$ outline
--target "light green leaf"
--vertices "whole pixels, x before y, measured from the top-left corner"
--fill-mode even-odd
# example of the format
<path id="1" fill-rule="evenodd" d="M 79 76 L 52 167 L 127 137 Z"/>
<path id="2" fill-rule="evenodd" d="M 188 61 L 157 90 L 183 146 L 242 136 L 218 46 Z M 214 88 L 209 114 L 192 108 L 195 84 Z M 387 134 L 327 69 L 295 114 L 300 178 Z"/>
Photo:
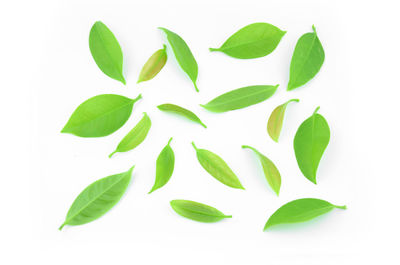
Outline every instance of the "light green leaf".
<path id="1" fill-rule="evenodd" d="M 170 146 L 170 141 L 171 143 L 172 139 L 171 137 L 166 146 L 165 146 L 159 155 L 156 162 L 156 177 L 155 182 L 149 194 L 158 189 L 162 187 L 168 182 L 171 177 L 173 173 L 175 160 L 174 152 Z"/>
<path id="2" fill-rule="evenodd" d="M 191 111 L 176 105 L 172 104 L 163 104 L 156 107 L 162 111 L 171 112 L 172 112 L 185 117 L 192 121 L 193 121 L 201 125 L 205 128 L 207 128 L 207 126 L 199 119 L 197 115 L 196 115 L 192 112 Z"/>
<path id="3" fill-rule="evenodd" d="M 120 152 L 126 152 L 131 150 L 135 148 L 143 142 L 147 135 L 150 129 L 151 125 L 151 121 L 149 117 L 146 113 L 143 113 L 143 117 L 137 124 L 121 141 L 118 145 L 115 151 L 110 154 L 109 157 L 111 158 L 115 153 Z"/>
<path id="4" fill-rule="evenodd" d="M 307 33 L 300 37 L 296 45 L 292 58 L 290 66 L 290 75 L 287 90 L 292 90 L 305 84 L 313 78 L 319 71 L 324 61 L 325 56 L 323 48 L 321 43 L 318 37 L 314 25 L 313 28 L 313 32 Z"/>
<path id="5" fill-rule="evenodd" d="M 166 35 L 169 43 L 174 53 L 176 59 L 182 69 L 189 77 L 192 81 L 195 88 L 198 93 L 199 91 L 196 84 L 198 73 L 198 66 L 196 61 L 190 49 L 184 40 L 180 36 L 173 32 L 165 28 L 160 27 L 159 29 L 163 31 Z"/>
<path id="6" fill-rule="evenodd" d="M 125 192 L 131 179 L 132 171 L 134 167 L 126 172 L 106 177 L 96 181 L 88 186 L 80 193 L 71 206 L 68 212 L 64 223 L 60 226 L 60 230 L 66 225 L 70 225 L 72 226 L 86 224 L 99 218 L 111 209 L 121 198 Z"/>
<path id="7" fill-rule="evenodd" d="M 138 79 L 137 83 L 139 83 L 143 81 L 147 81 L 153 79 L 161 70 L 164 66 L 167 60 L 166 45 L 163 45 L 163 49 L 161 49 L 155 52 L 148 60 L 143 67 L 139 75 L 139 79 Z"/>
<path id="8" fill-rule="evenodd" d="M 215 112 L 224 112 L 244 108 L 261 102 L 267 99 L 273 95 L 277 89 L 279 85 L 274 86 L 268 85 L 258 85 L 254 86 L 250 86 L 244 87 L 230 91 L 215 98 L 206 104 L 201 106 L 210 111 Z"/>
<path id="9" fill-rule="evenodd" d="M 210 223 L 217 222 L 223 219 L 233 217 L 230 215 L 225 215 L 221 212 L 215 208 L 204 204 L 192 201 L 186 200 L 171 200 L 170 204 L 173 210 L 180 215 L 189 219 L 201 222 Z"/>
<path id="10" fill-rule="evenodd" d="M 282 125 L 285 113 L 287 106 L 290 102 L 299 102 L 299 100 L 297 99 L 292 99 L 288 101 L 281 105 L 280 105 L 274 109 L 269 118 L 267 128 L 268 133 L 272 139 L 276 142 L 278 142 L 278 141 L 282 127 Z"/>
<path id="11" fill-rule="evenodd" d="M 267 55 L 274 51 L 283 36 L 285 35 L 286 31 L 283 31 L 276 27 L 268 23 L 254 23 L 244 27 L 235 33 L 225 41 L 225 43 L 219 48 L 210 48 L 210 51 L 220 51 L 232 57 L 242 59 L 249 59 L 262 57 Z"/>
<path id="12" fill-rule="evenodd" d="M 123 74 L 123 56 L 121 48 L 117 40 L 112 32 L 101 21 L 97 21 L 92 27 L 90 32 L 89 41 L 89 45 L 91 53 L 96 63 L 102 72 L 108 76 L 125 84 L 126 84 Z"/>
<path id="13" fill-rule="evenodd" d="M 203 168 L 212 176 L 219 181 L 224 184 L 230 187 L 238 189 L 244 189 L 244 188 L 235 174 L 221 157 L 207 150 L 203 149 L 198 149 L 192 141 L 193 148 L 195 148 L 198 160 Z"/>
<path id="14" fill-rule="evenodd" d="M 316 184 L 316 175 L 319 163 L 324 152 L 329 142 L 330 138 L 330 130 L 327 122 L 323 116 L 317 113 L 319 106 L 314 112 L 312 116 L 307 119 L 301 124 L 296 133 L 294 140 L 294 149 L 298 165 L 301 171 L 305 177 L 315 184 Z"/>
<path id="15" fill-rule="evenodd" d="M 136 99 L 131 99 L 123 96 L 112 94 L 103 94 L 91 98 L 82 103 L 73 113 L 61 132 L 64 133 L 70 133 L 82 137 L 100 137 L 110 135 L 124 125 L 130 116 L 135 102 L 142 98 L 140 94 Z"/>
<path id="16" fill-rule="evenodd" d="M 255 152 L 256 155 L 258 156 L 262 166 L 264 173 L 265 177 L 267 180 L 270 186 L 276 194 L 279 197 L 279 193 L 281 184 L 281 177 L 279 172 L 274 163 L 256 149 L 250 146 L 244 145 L 241 147 L 244 148 L 250 149 Z"/>
<path id="17" fill-rule="evenodd" d="M 264 227 L 264 231 L 275 225 L 293 223 L 304 222 L 331 211 L 335 208 L 346 209 L 346 206 L 337 206 L 323 200 L 311 198 L 304 198 L 302 199 L 294 200 L 282 206 L 270 216 Z"/>

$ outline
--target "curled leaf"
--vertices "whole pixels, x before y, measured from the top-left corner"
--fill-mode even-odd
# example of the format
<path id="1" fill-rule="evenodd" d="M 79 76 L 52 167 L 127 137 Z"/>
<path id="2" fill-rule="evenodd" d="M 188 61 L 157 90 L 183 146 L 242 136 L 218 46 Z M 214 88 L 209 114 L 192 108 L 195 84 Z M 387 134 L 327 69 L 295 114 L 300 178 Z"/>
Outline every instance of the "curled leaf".
<path id="1" fill-rule="evenodd" d="M 272 139 L 276 142 L 278 142 L 278 141 L 282 127 L 282 125 L 285 113 L 287 106 L 290 102 L 299 102 L 299 100 L 297 99 L 292 99 L 288 101 L 281 105 L 280 105 L 274 109 L 269 118 L 267 128 L 268 133 Z"/>
<path id="2" fill-rule="evenodd" d="M 172 112 L 185 117 L 192 121 L 193 121 L 201 125 L 205 128 L 207 128 L 207 126 L 199 119 L 197 115 L 196 115 L 192 112 L 191 111 L 176 105 L 172 104 L 163 104 L 156 107 L 162 111 L 171 112 Z"/>
<path id="3" fill-rule="evenodd" d="M 163 45 L 163 49 L 160 49 L 153 54 L 148 60 L 143 67 L 139 75 L 139 77 L 137 83 L 139 83 L 143 81 L 147 81 L 153 79 L 161 70 L 164 66 L 167 60 L 166 45 Z"/>
<path id="4" fill-rule="evenodd" d="M 171 143 L 172 139 L 171 137 L 166 146 L 165 146 L 159 155 L 156 162 L 156 177 L 155 182 L 150 192 L 148 193 L 151 193 L 156 190 L 162 187 L 168 182 L 171 177 L 173 173 L 175 160 L 174 152 L 170 146 L 170 141 Z"/>

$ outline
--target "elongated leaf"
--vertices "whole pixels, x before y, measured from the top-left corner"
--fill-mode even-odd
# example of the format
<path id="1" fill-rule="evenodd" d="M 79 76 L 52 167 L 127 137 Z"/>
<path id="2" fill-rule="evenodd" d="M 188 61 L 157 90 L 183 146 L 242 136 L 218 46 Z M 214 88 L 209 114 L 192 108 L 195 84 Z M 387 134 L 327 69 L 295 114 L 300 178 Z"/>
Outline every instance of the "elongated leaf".
<path id="1" fill-rule="evenodd" d="M 180 215 L 189 219 L 201 222 L 210 223 L 217 222 L 223 219 L 233 217 L 230 215 L 225 215 L 221 212 L 215 208 L 204 204 L 192 201 L 186 200 L 171 200 L 170 204 L 173 210 Z"/>
<path id="2" fill-rule="evenodd" d="M 224 112 L 244 108 L 261 102 L 267 99 L 273 95 L 277 89 L 279 85 L 274 86 L 266 85 L 258 85 L 254 86 L 249 86 L 236 89 L 221 95 L 215 98 L 206 104 L 201 106 L 210 111 L 215 112 Z"/>
<path id="3" fill-rule="evenodd" d="M 89 45 L 91 53 L 96 63 L 102 72 L 108 76 L 125 84 L 126 84 L 123 74 L 123 56 L 121 48 L 117 40 L 112 32 L 101 21 L 97 21 L 92 27 L 90 32 L 89 41 Z"/>
<path id="4" fill-rule="evenodd" d="M 145 112 L 143 117 L 137 124 L 121 141 L 118 145 L 115 151 L 110 154 L 109 157 L 111 158 L 115 153 L 120 152 L 126 152 L 131 150 L 135 148 L 143 142 L 147 135 L 150 129 L 151 125 L 151 121 L 149 117 Z"/>
<path id="5" fill-rule="evenodd" d="M 279 193 L 281 184 L 281 177 L 279 172 L 274 163 L 256 149 L 250 146 L 244 145 L 241 147 L 244 148 L 250 149 L 255 152 L 255 153 L 258 157 L 261 163 L 264 173 L 265 177 L 267 180 L 270 186 L 276 194 L 278 197 Z"/>
<path id="6" fill-rule="evenodd" d="M 164 66 L 167 60 L 166 45 L 163 45 L 163 49 L 161 49 L 155 52 L 148 60 L 143 67 L 139 75 L 139 79 L 138 79 L 137 83 L 139 83 L 143 81 L 147 81 L 153 79 L 161 70 Z"/>
<path id="7" fill-rule="evenodd" d="M 269 118 L 267 128 L 268 133 L 272 139 L 276 142 L 278 142 L 278 141 L 282 127 L 282 125 L 285 113 L 287 106 L 290 102 L 299 102 L 299 100 L 297 99 L 292 99 L 288 101 L 281 105 L 280 105 L 274 109 Z"/>
<path id="8" fill-rule="evenodd" d="M 155 182 L 150 192 L 148 193 L 151 193 L 156 190 L 162 187 L 168 182 L 171 177 L 173 173 L 175 160 L 174 152 L 170 146 L 170 141 L 171 143 L 172 139 L 171 137 L 166 146 L 165 146 L 159 155 L 156 162 L 156 177 Z"/>
<path id="9" fill-rule="evenodd" d="M 80 193 L 71 206 L 68 212 L 64 223 L 60 226 L 60 230 L 66 225 L 70 225 L 72 226 L 86 224 L 99 218 L 111 209 L 121 198 L 125 192 L 131 179 L 132 171 L 134 167 L 126 172 L 106 177 L 96 181 L 88 186 Z"/>
<path id="10" fill-rule="evenodd" d="M 264 231 L 274 225 L 283 224 L 303 222 L 310 220 L 316 217 L 326 213 L 336 208 L 342 209 L 346 209 L 346 206 L 337 206 L 330 203 L 326 201 L 320 199 L 310 198 L 305 198 L 292 201 L 282 206 L 270 216 L 264 227 Z"/>
<path id="11" fill-rule="evenodd" d="M 244 188 L 235 174 L 221 157 L 207 150 L 203 149 L 198 149 L 192 141 L 192 144 L 196 151 L 197 158 L 201 165 L 209 174 L 222 183 L 230 187 L 238 189 L 244 189 Z"/>
<path id="12" fill-rule="evenodd" d="M 316 175 L 319 163 L 326 148 L 329 142 L 330 138 L 330 130 L 327 122 L 323 116 L 317 113 L 319 106 L 314 112 L 312 116 L 307 119 L 301 124 L 296 133 L 294 140 L 294 149 L 298 165 L 301 171 L 305 177 L 315 184 L 316 184 Z"/>
<path id="13" fill-rule="evenodd" d="M 110 135 L 124 125 L 130 116 L 135 102 L 142 98 L 140 94 L 136 99 L 131 99 L 123 96 L 112 94 L 103 94 L 91 98 L 82 103 L 73 113 L 61 132 L 64 133 L 70 133 L 82 137 L 100 137 Z"/>
<path id="14" fill-rule="evenodd" d="M 225 41 L 225 43 L 219 48 L 210 48 L 210 51 L 220 51 L 232 57 L 242 59 L 249 59 L 262 57 L 267 55 L 274 51 L 283 36 L 285 35 L 286 31 L 283 31 L 276 27 L 270 24 L 266 23 L 254 23 L 244 27 L 235 33 Z"/>
<path id="15" fill-rule="evenodd" d="M 171 112 L 172 112 L 185 117 L 192 121 L 193 121 L 201 125 L 205 128 L 207 128 L 207 126 L 199 119 L 197 115 L 196 115 L 192 112 L 191 111 L 176 105 L 172 104 L 163 104 L 156 107 L 162 111 Z"/>
<path id="16" fill-rule="evenodd" d="M 290 66 L 290 75 L 287 90 L 292 90 L 305 84 L 313 78 L 319 71 L 324 61 L 325 55 L 322 45 L 318 37 L 314 25 L 313 28 L 313 32 L 304 34 L 305 35 L 301 36 L 296 45 L 292 58 Z"/>
<path id="17" fill-rule="evenodd" d="M 182 69 L 189 77 L 192 81 L 195 88 L 198 93 L 199 91 L 196 84 L 198 73 L 198 66 L 196 61 L 190 49 L 184 40 L 180 36 L 173 32 L 165 28 L 160 27 L 159 29 L 163 31 L 166 35 L 169 43 L 174 53 L 176 59 Z"/>

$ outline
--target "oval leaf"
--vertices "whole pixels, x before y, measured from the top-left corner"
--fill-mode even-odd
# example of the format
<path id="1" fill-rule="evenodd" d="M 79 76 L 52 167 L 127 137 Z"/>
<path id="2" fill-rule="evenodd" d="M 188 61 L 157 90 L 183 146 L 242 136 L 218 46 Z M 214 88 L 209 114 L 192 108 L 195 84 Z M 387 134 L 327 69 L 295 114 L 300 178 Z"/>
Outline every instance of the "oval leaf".
<path id="1" fill-rule="evenodd" d="M 92 56 L 100 69 L 103 73 L 112 78 L 126 84 L 123 74 L 123 56 L 121 48 L 117 40 L 112 32 L 102 22 L 98 21 L 92 26 L 90 33 L 89 40 L 89 45 Z"/>
<path id="2" fill-rule="evenodd" d="M 126 172 L 106 177 L 96 181 L 88 186 L 80 193 L 71 206 L 68 212 L 64 223 L 60 226 L 60 230 L 66 225 L 70 225 L 72 226 L 86 224 L 99 218 L 107 212 L 120 200 L 127 188 L 129 183 L 130 183 L 132 171 L 134 167 Z"/>
<path id="3" fill-rule="evenodd" d="M 293 223 L 304 222 L 326 213 L 330 211 L 335 208 L 346 209 L 346 206 L 337 206 L 330 203 L 321 199 L 307 198 L 302 199 L 294 200 L 282 206 L 270 216 L 264 227 L 264 231 L 270 227 L 275 225 Z"/>
<path id="4" fill-rule="evenodd" d="M 317 113 L 319 106 L 314 112 L 312 116 L 307 119 L 301 124 L 296 133 L 294 140 L 294 149 L 298 165 L 301 171 L 305 177 L 315 184 L 316 184 L 316 174 L 320 160 L 329 142 L 330 138 L 330 130 L 327 122 L 323 116 Z"/>
<path id="5" fill-rule="evenodd" d="M 166 35 L 169 43 L 174 53 L 176 59 L 183 71 L 188 75 L 192 82 L 197 92 L 199 92 L 196 82 L 198 74 L 198 66 L 196 61 L 190 49 L 184 40 L 180 36 L 175 33 L 164 28 L 160 27 L 159 29 L 163 31 Z"/>
<path id="6" fill-rule="evenodd" d="M 319 71 L 324 61 L 325 56 L 323 48 L 321 43 L 318 37 L 314 25 L 313 28 L 313 32 L 304 34 L 305 35 L 301 36 L 296 45 L 292 58 L 290 66 L 290 75 L 287 90 L 292 90 L 305 84 L 313 78 Z"/>
<path id="7" fill-rule="evenodd" d="M 215 98 L 206 104 L 201 106 L 210 111 L 215 112 L 224 112 L 244 108 L 261 102 L 267 99 L 273 95 L 276 91 L 279 85 L 274 86 L 268 85 L 256 85 L 254 86 L 249 86 L 237 89 L 231 91 L 221 95 Z"/>
<path id="8" fill-rule="evenodd" d="M 225 43 L 219 48 L 210 48 L 210 51 L 220 51 L 232 57 L 242 59 L 249 59 L 262 57 L 267 55 L 274 51 L 283 36 L 285 35 L 286 31 L 283 31 L 276 27 L 268 23 L 254 23 L 244 27 L 235 33 L 225 41 Z"/>
<path id="9" fill-rule="evenodd" d="M 149 117 L 145 112 L 143 117 L 137 124 L 121 141 L 118 145 L 115 151 L 110 154 L 109 157 L 111 158 L 115 153 L 120 152 L 126 152 L 131 150 L 135 148 L 143 142 L 147 135 L 150 129 L 151 125 L 151 121 Z"/>
<path id="10" fill-rule="evenodd" d="M 192 201 L 186 200 L 171 200 L 170 204 L 173 210 L 177 213 L 182 216 L 196 221 L 208 223 L 217 222 L 225 218 L 232 218 L 232 215 L 225 215 L 221 212 L 215 208 L 204 204 Z"/>
<path id="11" fill-rule="evenodd" d="M 166 146 L 165 146 L 159 155 L 156 162 L 156 177 L 155 182 L 150 192 L 148 193 L 151 193 L 156 190 L 162 187 L 168 182 L 171 177 L 173 173 L 175 160 L 174 152 L 170 146 L 170 141 L 171 143 L 172 139 L 171 137 Z"/>
<path id="12" fill-rule="evenodd" d="M 176 105 L 172 104 L 163 104 L 156 107 L 162 111 L 171 112 L 172 112 L 185 117 L 192 121 L 193 121 L 201 125 L 205 128 L 207 128 L 207 126 L 199 119 L 197 115 L 196 115 L 192 112 L 186 109 Z"/>
<path id="13" fill-rule="evenodd" d="M 82 137 L 100 137 L 109 135 L 123 126 L 130 116 L 135 102 L 142 98 L 140 94 L 136 99 L 131 99 L 123 96 L 112 94 L 103 94 L 91 98 L 82 103 L 73 113 L 61 132 L 64 133 L 70 133 Z"/>
<path id="14" fill-rule="evenodd" d="M 193 148 L 195 148 L 198 160 L 203 168 L 211 175 L 216 179 L 222 183 L 230 187 L 238 189 L 244 189 L 244 188 L 235 174 L 221 157 L 207 150 L 203 149 L 198 149 L 192 141 Z"/>
<path id="15" fill-rule="evenodd" d="M 241 147 L 253 150 L 259 158 L 260 161 L 264 172 L 265 177 L 267 180 L 270 186 L 276 194 L 279 197 L 279 193 L 281 184 L 281 177 L 279 172 L 274 163 L 256 149 L 250 146 L 244 145 Z"/>
<path id="16" fill-rule="evenodd" d="M 299 100 L 297 99 L 291 99 L 285 103 L 281 105 L 280 105 L 274 109 L 269 118 L 267 128 L 268 133 L 272 139 L 276 142 L 278 142 L 278 141 L 282 127 L 282 125 L 287 105 L 291 102 L 299 102 Z"/>
<path id="17" fill-rule="evenodd" d="M 137 83 L 139 83 L 143 81 L 147 81 L 152 79 L 159 73 L 166 63 L 167 60 L 166 45 L 163 45 L 163 49 L 161 49 L 155 52 L 148 60 L 143 67 L 139 75 L 139 79 L 138 79 Z"/>

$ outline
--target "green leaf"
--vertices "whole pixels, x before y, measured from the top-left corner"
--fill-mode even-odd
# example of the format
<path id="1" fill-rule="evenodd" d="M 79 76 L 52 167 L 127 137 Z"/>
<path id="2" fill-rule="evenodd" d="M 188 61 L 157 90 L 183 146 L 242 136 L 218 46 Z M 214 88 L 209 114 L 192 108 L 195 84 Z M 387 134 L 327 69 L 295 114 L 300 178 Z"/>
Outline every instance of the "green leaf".
<path id="1" fill-rule="evenodd" d="M 153 79 L 161 70 L 164 66 L 167 60 L 166 45 L 163 45 L 163 49 L 160 49 L 153 54 L 148 60 L 143 67 L 139 75 L 139 79 L 138 79 L 137 83 L 139 83 L 143 81 L 147 81 Z"/>
<path id="2" fill-rule="evenodd" d="M 192 81 L 195 88 L 198 93 L 199 91 L 196 82 L 198 74 L 198 66 L 196 61 L 190 49 L 184 40 L 180 36 L 173 32 L 165 28 L 160 27 L 159 29 L 163 31 L 166 35 L 169 43 L 174 53 L 176 59 L 182 69 L 189 77 Z"/>
<path id="3" fill-rule="evenodd" d="M 299 102 L 299 100 L 297 99 L 292 99 L 288 101 L 281 105 L 280 105 L 274 109 L 269 118 L 267 128 L 268 133 L 272 139 L 276 142 L 278 142 L 278 141 L 282 127 L 282 125 L 285 113 L 287 106 L 290 102 Z"/>
<path id="4" fill-rule="evenodd" d="M 319 106 L 314 112 L 312 116 L 307 119 L 301 124 L 296 133 L 294 140 L 294 149 L 298 165 L 301 171 L 305 177 L 315 184 L 316 184 L 316 174 L 320 160 L 329 142 L 330 138 L 330 130 L 327 122 L 323 116 L 317 113 Z"/>
<path id="5" fill-rule="evenodd" d="M 290 66 L 290 76 L 288 85 L 287 90 L 292 90 L 305 84 L 313 78 L 319 71 L 324 61 L 325 56 L 323 48 L 321 43 L 318 37 L 314 25 L 313 28 L 313 32 L 307 33 L 300 37 L 296 45 L 292 58 Z"/>
<path id="6" fill-rule="evenodd" d="M 196 115 L 192 112 L 191 111 L 176 105 L 172 104 L 163 104 L 156 107 L 162 111 L 171 112 L 172 112 L 187 118 L 190 120 L 195 122 L 201 125 L 205 128 L 207 128 L 207 126 L 199 119 L 197 115 Z"/>
<path id="7" fill-rule="evenodd" d="M 142 98 L 140 94 L 136 99 L 131 99 L 123 96 L 112 94 L 103 94 L 91 98 L 82 103 L 73 113 L 61 132 L 64 133 L 70 133 L 82 137 L 100 137 L 110 135 L 124 125 L 130 116 L 135 102 Z"/>
<path id="8" fill-rule="evenodd" d="M 285 35 L 286 31 L 283 31 L 276 27 L 268 23 L 254 23 L 244 27 L 235 33 L 225 41 L 225 43 L 219 48 L 210 48 L 210 51 L 220 51 L 232 57 L 242 59 L 249 59 L 262 57 L 267 55 L 274 51 L 283 36 Z"/>
<path id="9" fill-rule="evenodd" d="M 303 198 L 292 201 L 282 206 L 270 216 L 264 227 L 264 231 L 275 225 L 293 223 L 304 222 L 326 213 L 336 208 L 342 209 L 346 209 L 346 206 L 337 206 L 330 203 L 326 201 L 320 199 L 308 198 Z"/>
<path id="10" fill-rule="evenodd" d="M 244 188 L 235 174 L 221 157 L 207 150 L 203 149 L 198 149 L 192 141 L 193 148 L 195 148 L 198 160 L 203 168 L 212 176 L 219 181 L 224 184 L 230 187 L 238 189 L 244 189 Z"/>
<path id="11" fill-rule="evenodd" d="M 174 152 L 170 146 L 170 141 L 171 143 L 172 139 L 171 137 L 166 146 L 165 146 L 159 155 L 156 162 L 156 177 L 155 182 L 149 194 L 158 189 L 162 187 L 168 182 L 171 177 L 173 173 L 175 160 Z"/>
<path id="12" fill-rule="evenodd" d="M 96 181 L 88 186 L 80 193 L 71 206 L 64 222 L 59 229 L 60 230 L 66 225 L 70 225 L 72 226 L 86 224 L 99 218 L 111 209 L 121 198 L 125 192 L 131 179 L 132 171 L 134 167 L 133 167 L 126 172 L 109 176 Z"/>
<path id="13" fill-rule="evenodd" d="M 112 78 L 126 84 L 123 74 L 123 56 L 121 48 L 117 40 L 112 32 L 102 22 L 98 21 L 92 26 L 90 33 L 89 40 L 89 45 L 92 56 L 98 66 L 103 73 Z"/>
<path id="14" fill-rule="evenodd" d="M 230 91 L 215 98 L 206 104 L 201 106 L 210 111 L 215 112 L 224 112 L 244 108 L 261 102 L 267 99 L 273 95 L 277 89 L 279 85 L 274 86 L 268 85 L 257 85 L 251 86 L 244 87 Z"/>
<path id="15" fill-rule="evenodd" d="M 111 158 L 115 153 L 120 152 L 126 152 L 131 150 L 135 148 L 143 142 L 147 135 L 150 129 L 151 125 L 151 121 L 149 117 L 146 113 L 143 113 L 143 117 L 137 124 L 121 141 L 118 145 L 115 151 L 110 154 L 109 157 Z"/>
<path id="16" fill-rule="evenodd" d="M 186 200 L 171 200 L 170 204 L 173 210 L 180 215 L 189 219 L 201 222 L 208 223 L 218 222 L 219 221 L 226 218 L 232 218 L 232 215 L 225 215 L 221 212 L 215 208 L 204 204 L 192 201 Z"/>
<path id="17" fill-rule="evenodd" d="M 274 163 L 256 149 L 250 146 L 244 145 L 241 147 L 244 148 L 250 149 L 255 152 L 255 153 L 258 157 L 261 163 L 264 173 L 265 177 L 268 182 L 270 186 L 276 194 L 279 197 L 279 193 L 281 184 L 281 177 L 279 172 Z"/>

